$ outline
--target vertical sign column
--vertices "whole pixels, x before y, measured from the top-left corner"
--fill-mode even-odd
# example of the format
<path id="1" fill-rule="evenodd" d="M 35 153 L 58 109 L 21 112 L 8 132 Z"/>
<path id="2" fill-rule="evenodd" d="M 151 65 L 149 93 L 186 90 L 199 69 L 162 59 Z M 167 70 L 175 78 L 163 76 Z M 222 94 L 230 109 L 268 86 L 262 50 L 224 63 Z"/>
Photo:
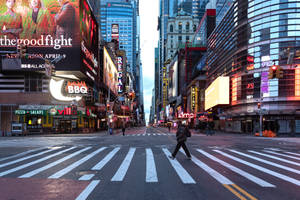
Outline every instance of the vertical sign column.
<path id="1" fill-rule="evenodd" d="M 118 57 L 117 58 L 118 74 L 118 85 L 117 83 L 118 88 L 118 92 L 119 94 L 123 92 L 123 57 L 120 56 Z"/>

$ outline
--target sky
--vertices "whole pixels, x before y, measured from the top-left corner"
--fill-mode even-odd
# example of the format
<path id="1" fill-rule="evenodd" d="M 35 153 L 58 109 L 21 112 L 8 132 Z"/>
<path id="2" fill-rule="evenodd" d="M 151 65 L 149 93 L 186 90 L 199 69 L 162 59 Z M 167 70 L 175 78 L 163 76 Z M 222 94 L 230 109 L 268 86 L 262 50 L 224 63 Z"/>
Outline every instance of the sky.
<path id="1" fill-rule="evenodd" d="M 143 71 L 143 78 L 144 100 L 144 108 L 146 116 L 146 121 L 148 122 L 152 97 L 152 90 L 154 87 L 154 73 L 155 69 L 154 56 L 155 47 L 158 47 L 158 42 L 159 34 L 157 30 L 159 10 L 159 0 L 140 0 L 140 18 L 141 50 L 141 56 Z"/>

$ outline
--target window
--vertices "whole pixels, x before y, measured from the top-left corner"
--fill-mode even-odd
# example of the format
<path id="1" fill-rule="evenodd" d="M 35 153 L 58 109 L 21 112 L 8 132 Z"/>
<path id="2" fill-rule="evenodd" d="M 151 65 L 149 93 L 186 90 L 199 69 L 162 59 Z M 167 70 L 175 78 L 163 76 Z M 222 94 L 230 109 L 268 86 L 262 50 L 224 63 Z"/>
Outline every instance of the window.
<path id="1" fill-rule="evenodd" d="M 182 22 L 179 22 L 178 27 L 180 33 L 182 30 Z"/>
<path id="2" fill-rule="evenodd" d="M 182 36 L 178 36 L 178 40 L 181 41 L 182 41 Z"/>
<path id="3" fill-rule="evenodd" d="M 190 28 L 190 25 L 188 21 L 186 24 L 186 32 L 188 32 Z"/>
<path id="4" fill-rule="evenodd" d="M 173 32 L 173 25 L 170 25 L 170 32 Z"/>
<path id="5" fill-rule="evenodd" d="M 186 41 L 188 42 L 190 38 L 188 37 L 190 36 L 186 36 Z"/>

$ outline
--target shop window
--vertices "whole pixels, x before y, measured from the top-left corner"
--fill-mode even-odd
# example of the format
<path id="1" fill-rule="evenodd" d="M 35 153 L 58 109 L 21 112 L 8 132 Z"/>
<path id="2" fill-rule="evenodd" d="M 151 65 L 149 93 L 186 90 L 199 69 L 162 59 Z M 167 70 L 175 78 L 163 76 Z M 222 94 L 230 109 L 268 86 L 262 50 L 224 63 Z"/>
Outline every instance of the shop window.
<path id="1" fill-rule="evenodd" d="M 42 92 L 42 79 L 41 75 L 37 75 L 29 74 L 30 75 L 25 75 L 25 92 Z"/>
<path id="2" fill-rule="evenodd" d="M 170 25 L 170 32 L 173 32 L 173 25 Z"/>

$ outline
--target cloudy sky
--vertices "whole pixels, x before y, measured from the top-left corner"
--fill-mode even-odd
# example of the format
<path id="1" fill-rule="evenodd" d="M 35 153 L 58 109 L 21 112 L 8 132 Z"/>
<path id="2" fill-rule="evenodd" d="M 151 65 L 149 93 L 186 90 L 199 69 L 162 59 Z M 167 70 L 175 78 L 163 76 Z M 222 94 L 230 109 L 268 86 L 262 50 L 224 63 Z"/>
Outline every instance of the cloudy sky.
<path id="1" fill-rule="evenodd" d="M 159 0 L 140 0 L 140 14 L 141 22 L 140 20 L 141 29 L 140 27 L 141 39 L 141 56 L 143 68 L 143 75 L 144 81 L 143 79 L 144 97 L 144 106 L 146 115 L 146 119 L 148 122 L 149 116 L 152 96 L 152 90 L 154 87 L 154 67 L 155 69 L 154 60 L 154 53 L 155 49 L 158 45 L 158 40 L 159 34 L 157 31 L 157 27 L 159 8 Z"/>

